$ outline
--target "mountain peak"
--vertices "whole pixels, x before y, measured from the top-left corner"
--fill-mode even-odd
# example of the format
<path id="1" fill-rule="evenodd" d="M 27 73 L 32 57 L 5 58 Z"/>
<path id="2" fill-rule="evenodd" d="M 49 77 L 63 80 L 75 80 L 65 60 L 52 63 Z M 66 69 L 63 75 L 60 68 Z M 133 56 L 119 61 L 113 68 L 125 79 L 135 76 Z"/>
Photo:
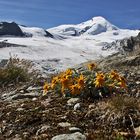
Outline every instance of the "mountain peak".
<path id="1" fill-rule="evenodd" d="M 93 22 L 98 23 L 103 23 L 101 24 L 106 23 L 110 23 L 111 24 L 108 20 L 101 16 L 96 16 L 98 17 L 94 17 L 90 20 Z"/>
<path id="2" fill-rule="evenodd" d="M 94 17 L 86 21 L 79 24 L 80 25 L 88 24 L 91 25 L 97 23 L 95 24 L 101 23 L 101 24 L 109 21 L 106 20 L 106 19 L 100 16 L 96 16 L 98 17 Z"/>
<path id="3" fill-rule="evenodd" d="M 48 29 L 52 32 L 64 35 L 73 36 L 78 36 L 82 34 L 86 34 L 95 35 L 99 34 L 103 32 L 110 31 L 118 30 L 119 28 L 112 24 L 103 17 L 99 16 L 95 17 L 93 17 L 93 18 L 89 20 L 76 25 L 63 25 L 50 29 Z"/>
<path id="4" fill-rule="evenodd" d="M 97 17 L 93 17 L 92 20 L 106 20 L 104 17 L 100 16 L 95 16 Z"/>
<path id="5" fill-rule="evenodd" d="M 97 23 L 108 22 L 105 18 L 101 16 L 96 16 L 98 17 L 94 17 L 89 20 L 86 21 L 81 23 L 81 24 L 90 23 Z"/>
<path id="6" fill-rule="evenodd" d="M 98 17 L 94 17 L 90 20 L 86 21 L 87 22 L 81 23 L 83 24 L 79 26 L 86 26 L 90 27 L 89 30 L 86 31 L 86 34 L 89 34 L 94 35 L 99 34 L 103 32 L 115 30 L 118 30 L 119 28 L 112 24 L 107 20 L 103 17 L 99 16 Z"/>

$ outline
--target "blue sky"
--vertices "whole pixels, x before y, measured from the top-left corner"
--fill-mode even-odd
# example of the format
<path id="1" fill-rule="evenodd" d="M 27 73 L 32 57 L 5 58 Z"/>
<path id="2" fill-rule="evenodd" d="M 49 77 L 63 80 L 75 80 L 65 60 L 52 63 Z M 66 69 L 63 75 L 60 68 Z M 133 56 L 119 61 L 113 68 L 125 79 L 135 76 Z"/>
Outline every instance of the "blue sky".
<path id="1" fill-rule="evenodd" d="M 0 0 L 0 21 L 13 21 L 29 26 L 37 26 L 41 27 L 48 28 L 60 25 L 61 24 L 76 24 L 87 20 L 95 16 L 102 16 L 109 20 L 110 22 L 119 27 L 122 28 L 140 29 L 140 0 Z"/>

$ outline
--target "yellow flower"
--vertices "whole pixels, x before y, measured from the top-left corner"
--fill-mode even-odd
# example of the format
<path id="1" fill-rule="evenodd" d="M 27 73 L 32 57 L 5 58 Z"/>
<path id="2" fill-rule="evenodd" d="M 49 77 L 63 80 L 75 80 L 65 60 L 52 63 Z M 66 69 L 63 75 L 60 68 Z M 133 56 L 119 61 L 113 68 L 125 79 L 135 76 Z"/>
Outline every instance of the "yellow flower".
<path id="1" fill-rule="evenodd" d="M 94 83 L 95 83 L 95 87 L 102 87 L 103 86 L 105 81 L 105 77 L 103 73 L 96 73 L 96 79 Z"/>
<path id="2" fill-rule="evenodd" d="M 43 87 L 43 93 L 45 94 L 49 91 L 50 87 L 51 86 L 47 83 L 45 83 Z"/>
<path id="3" fill-rule="evenodd" d="M 53 78 L 52 81 L 54 83 L 58 82 L 59 81 L 59 77 L 57 76 Z"/>
<path id="4" fill-rule="evenodd" d="M 56 84 L 59 82 L 59 77 L 54 77 L 52 80 L 51 84 L 51 88 L 54 89 Z"/>
<path id="5" fill-rule="evenodd" d="M 61 91 L 64 95 L 65 88 L 69 88 L 70 86 L 70 81 L 67 76 L 63 76 L 60 81 L 61 81 L 62 86 Z"/>
<path id="6" fill-rule="evenodd" d="M 112 78 L 114 80 L 118 80 L 120 76 L 119 75 L 116 70 L 112 70 L 110 74 L 110 78 Z"/>
<path id="7" fill-rule="evenodd" d="M 74 84 L 76 85 L 73 85 L 70 87 L 72 95 L 73 94 L 74 95 L 75 94 L 79 94 L 80 92 L 80 88 L 78 84 Z"/>
<path id="8" fill-rule="evenodd" d="M 127 86 L 126 85 L 126 81 L 124 77 L 120 77 L 119 80 L 119 81 L 118 85 L 122 88 L 126 88 Z"/>
<path id="9" fill-rule="evenodd" d="M 56 84 L 54 83 L 51 84 L 51 89 L 54 89 Z"/>
<path id="10" fill-rule="evenodd" d="M 66 88 L 70 87 L 69 86 L 69 79 L 65 77 L 62 77 L 61 82 L 62 86 Z"/>
<path id="11" fill-rule="evenodd" d="M 71 75 L 65 75 L 64 77 L 67 79 L 71 80 Z"/>
<path id="12" fill-rule="evenodd" d="M 88 63 L 88 68 L 89 70 L 93 70 L 96 66 L 96 63 L 90 63 L 89 65 Z"/>
<path id="13" fill-rule="evenodd" d="M 78 80 L 77 79 L 78 85 L 80 88 L 83 88 L 85 83 L 84 82 L 84 76 L 81 74 Z"/>
<path id="14" fill-rule="evenodd" d="M 72 75 L 73 73 L 74 72 L 70 69 L 67 69 L 65 73 L 67 75 Z"/>

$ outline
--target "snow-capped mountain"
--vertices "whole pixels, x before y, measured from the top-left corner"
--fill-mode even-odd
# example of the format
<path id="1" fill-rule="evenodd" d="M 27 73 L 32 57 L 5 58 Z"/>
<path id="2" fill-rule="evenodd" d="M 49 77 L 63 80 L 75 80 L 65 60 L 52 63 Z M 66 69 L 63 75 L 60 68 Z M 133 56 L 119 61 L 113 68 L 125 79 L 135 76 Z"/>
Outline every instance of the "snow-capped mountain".
<path id="1" fill-rule="evenodd" d="M 38 37 L 52 37 L 53 39 L 53 35 L 44 29 L 43 28 L 33 27 L 26 27 L 19 25 L 20 28 L 24 34 L 28 37 L 28 36 L 31 37 L 29 36 Z"/>
<path id="2" fill-rule="evenodd" d="M 92 18 L 92 19 L 82 23 L 75 25 L 61 25 L 57 27 L 52 28 L 47 31 L 49 31 L 53 33 L 55 33 L 65 35 L 72 36 L 70 35 L 74 36 L 77 36 L 85 34 L 96 35 L 102 33 L 102 32 L 111 31 L 119 30 L 119 28 L 113 25 L 104 18 L 102 17 L 96 17 Z"/>
<path id="3" fill-rule="evenodd" d="M 11 36 L 15 37 L 13 36 L 18 37 L 33 37 L 31 36 L 36 37 L 52 37 L 53 39 L 53 35 L 44 29 L 35 27 L 27 27 L 16 24 L 18 23 L 12 22 L 11 23 L 5 22 L 0 22 L 0 36 Z"/>
<path id="4" fill-rule="evenodd" d="M 113 25 L 102 17 L 95 17 L 90 20 L 76 25 L 63 25 L 46 30 L 41 28 L 31 27 L 26 27 L 19 25 L 18 26 L 22 32 L 25 36 L 0 36 L 0 55 L 0 59 L 7 59 L 10 57 L 9 54 L 18 56 L 20 58 L 27 59 L 33 61 L 39 69 L 44 69 L 48 72 L 53 72 L 56 70 L 62 70 L 80 63 L 99 58 L 104 57 L 116 52 L 118 50 L 107 50 L 105 51 L 102 49 L 105 45 L 114 41 L 130 37 L 131 36 L 137 36 L 140 30 L 135 30 L 121 29 Z M 0 33 L 4 30 L 0 26 Z M 8 31 L 6 27 L 4 31 Z M 5 47 L 1 47 L 3 43 Z"/>

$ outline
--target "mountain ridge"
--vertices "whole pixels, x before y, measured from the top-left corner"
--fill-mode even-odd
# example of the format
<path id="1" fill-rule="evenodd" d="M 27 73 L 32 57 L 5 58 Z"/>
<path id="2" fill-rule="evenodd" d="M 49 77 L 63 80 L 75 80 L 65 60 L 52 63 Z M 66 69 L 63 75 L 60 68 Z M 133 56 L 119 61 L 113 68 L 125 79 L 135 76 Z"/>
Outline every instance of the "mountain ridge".
<path id="1" fill-rule="evenodd" d="M 72 35 L 68 30 L 68 34 L 63 34 L 56 32 L 51 32 L 50 30 L 46 30 L 42 28 L 32 27 L 26 27 L 19 25 L 22 31 L 28 35 L 23 37 L 19 36 L 1 36 L 0 39 L 1 44 L 5 46 L 0 48 L 0 60 L 7 59 L 9 59 L 9 54 L 13 55 L 11 56 L 16 56 L 20 59 L 30 60 L 34 62 L 36 66 L 36 68 L 42 71 L 53 73 L 57 71 L 61 71 L 74 66 L 78 64 L 86 62 L 92 60 L 96 60 L 105 57 L 114 53 L 118 52 L 119 51 L 114 49 L 110 50 L 103 50 L 102 48 L 107 44 L 109 44 L 117 40 L 122 40 L 120 39 L 128 38 L 132 36 L 136 36 L 139 32 L 139 30 L 120 29 L 114 25 L 113 25 L 101 17 L 98 17 L 85 22 L 77 25 L 81 27 L 77 29 L 78 33 L 82 31 L 80 29 L 86 28 L 86 31 L 81 34 L 77 34 L 73 36 L 73 32 Z M 97 21 L 98 18 L 98 24 L 99 26 L 94 26 L 93 30 L 92 31 L 87 28 L 92 23 Z M 101 28 L 101 30 L 100 30 L 100 25 L 102 22 L 105 28 Z M 52 36 L 45 36 L 47 31 Z M 106 31 L 102 30 L 106 28 Z M 96 32 L 96 34 L 92 34 Z M 75 30 L 74 33 L 76 33 Z"/>
<path id="2" fill-rule="evenodd" d="M 101 33 L 104 32 L 114 30 L 119 30 L 119 28 L 112 24 L 104 18 L 100 16 L 96 17 L 95 17 L 87 21 L 83 22 L 79 24 L 74 24 L 76 25 L 72 24 L 62 25 L 52 28 L 51 28 L 47 30 L 53 33 L 57 33 L 56 32 L 59 34 L 66 35 L 78 36 L 84 34 L 96 35 Z"/>
<path id="3" fill-rule="evenodd" d="M 109 32 L 114 32 L 115 35 L 118 35 L 120 31 L 121 30 L 126 30 L 126 29 L 121 29 L 114 25 L 104 18 L 105 17 L 97 16 L 99 17 L 94 17 L 91 19 L 81 23 L 77 24 L 67 24 L 61 25 L 51 28 L 47 29 L 36 27 L 30 27 L 18 24 L 14 22 L 0 22 L 0 32 L 4 29 L 2 28 L 7 28 L 7 30 L 11 30 L 13 33 L 8 34 L 10 33 L 8 31 L 3 32 L 3 34 L 0 34 L 0 36 L 8 35 L 12 35 L 24 37 L 30 37 L 34 36 L 43 37 L 49 37 L 57 39 L 62 39 L 72 36 L 90 35 L 98 35 L 102 33 Z M 13 29 L 9 26 L 14 26 L 13 25 L 15 26 L 16 30 L 14 32 Z M 5 27 L 5 26 L 1 24 L 6 23 L 8 26 Z M 18 33 L 20 29 L 20 35 Z M 18 31 L 17 28 L 18 28 L 19 28 Z"/>
<path id="4" fill-rule="evenodd" d="M 25 37 L 40 36 L 49 37 L 53 38 L 53 35 L 44 29 L 43 28 L 33 27 L 29 27 L 20 25 L 14 22 L 9 22 L 3 21 L 5 22 L 0 22 L 0 36 L 10 36 Z"/>

